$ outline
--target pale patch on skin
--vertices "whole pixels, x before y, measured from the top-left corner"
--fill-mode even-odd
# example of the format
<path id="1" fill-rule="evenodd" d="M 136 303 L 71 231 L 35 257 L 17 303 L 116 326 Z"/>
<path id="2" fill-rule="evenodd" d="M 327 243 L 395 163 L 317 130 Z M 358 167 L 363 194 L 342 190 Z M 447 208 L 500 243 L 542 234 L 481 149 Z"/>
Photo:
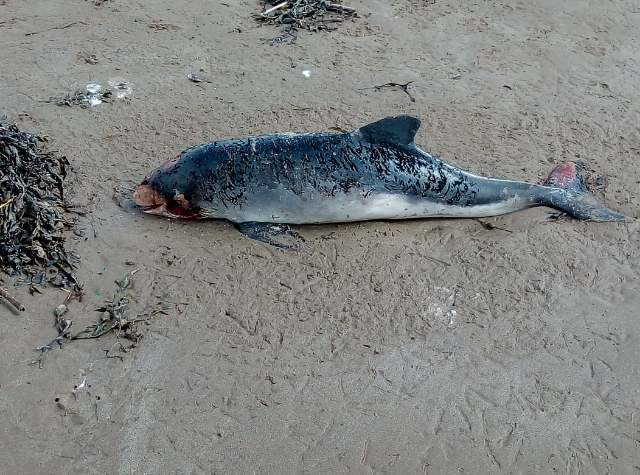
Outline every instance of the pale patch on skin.
<path id="1" fill-rule="evenodd" d="M 179 203 L 182 206 L 186 208 L 191 208 L 191 204 L 186 200 L 183 194 L 176 191 L 176 192 L 173 199 Z"/>
<path id="2" fill-rule="evenodd" d="M 346 222 L 386 219 L 408 219 L 422 217 L 461 217 L 468 218 L 494 216 L 524 209 L 528 206 L 526 201 L 517 196 L 487 204 L 464 207 L 438 203 L 427 200 L 408 199 L 404 194 L 380 194 L 363 197 L 361 192 L 336 195 L 330 198 L 305 201 L 303 206 L 298 198 L 288 194 L 283 194 L 278 202 L 264 203 L 259 207 L 249 207 L 221 217 L 237 222 L 253 221 L 262 222 L 275 222 L 292 224 Z"/>

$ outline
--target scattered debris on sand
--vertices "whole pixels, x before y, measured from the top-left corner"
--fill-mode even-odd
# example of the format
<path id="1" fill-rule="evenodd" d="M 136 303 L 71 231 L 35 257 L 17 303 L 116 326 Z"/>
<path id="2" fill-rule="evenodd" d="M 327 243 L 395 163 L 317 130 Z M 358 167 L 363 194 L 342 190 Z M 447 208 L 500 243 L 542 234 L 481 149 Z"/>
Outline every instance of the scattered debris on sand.
<path id="1" fill-rule="evenodd" d="M 114 295 L 113 299 L 106 301 L 106 305 L 98 309 L 102 315 L 99 323 L 91 325 L 76 333 L 71 333 L 72 320 L 66 317 L 69 312 L 68 304 L 73 297 L 82 298 L 82 293 L 69 292 L 63 304 L 57 306 L 53 312 L 55 319 L 55 326 L 58 332 L 58 336 L 48 343 L 37 348 L 41 353 L 32 364 L 38 364 L 41 369 L 46 356 L 57 343 L 62 348 L 66 340 L 98 338 L 112 331 L 116 331 L 117 341 L 122 351 L 127 351 L 136 346 L 142 336 L 135 327 L 135 323 L 149 319 L 146 315 L 132 318 L 125 317 L 124 312 L 126 307 L 129 303 L 129 296 L 125 293 L 131 282 L 131 278 L 138 271 L 137 269 L 128 273 L 121 281 L 117 282 L 118 288 Z M 129 348 L 125 348 L 120 341 L 121 335 L 135 342 Z M 109 356 L 109 350 L 106 355 Z"/>
<path id="2" fill-rule="evenodd" d="M 131 279 L 138 269 L 134 269 L 125 276 L 121 281 L 117 282 L 118 288 L 115 293 L 113 299 L 106 301 L 106 305 L 97 309 L 102 315 L 99 323 L 87 327 L 79 332 L 67 336 L 69 340 L 80 339 L 97 338 L 110 332 L 116 330 L 119 338 L 121 331 L 126 338 L 133 340 L 136 344 L 143 336 L 136 330 L 134 325 L 136 322 L 145 320 L 146 318 L 138 319 L 137 317 L 131 318 L 125 317 L 124 313 L 125 309 L 129 303 L 129 298 L 125 292 L 131 283 Z"/>
<path id="3" fill-rule="evenodd" d="M 277 25 L 287 25 L 288 29 L 298 28 L 302 29 L 306 29 L 310 31 L 331 30 L 330 24 L 342 22 L 349 17 L 356 17 L 357 13 L 356 9 L 341 5 L 340 0 L 333 2 L 325 0 L 291 0 L 287 1 L 275 0 L 263 0 L 263 12 L 254 16 L 257 21 Z"/>
<path id="4" fill-rule="evenodd" d="M 102 89 L 102 86 L 98 84 L 88 84 L 85 89 L 77 89 L 74 94 L 67 94 L 63 96 L 54 96 L 44 102 L 54 103 L 60 106 L 66 106 L 70 107 L 75 106 L 86 108 L 100 104 L 103 102 L 110 102 L 113 95 L 113 91 L 109 89 Z M 126 83 L 122 86 L 126 87 Z"/>
<path id="5" fill-rule="evenodd" d="M 198 83 L 204 82 L 208 83 L 212 83 L 213 81 L 212 79 L 203 75 L 194 73 L 191 73 L 187 75 L 187 77 L 191 82 Z"/>
<path id="6" fill-rule="evenodd" d="M 116 358 L 123 359 L 121 354 L 112 352 L 117 347 L 120 353 L 127 353 L 137 346 L 144 335 L 137 329 L 137 324 L 143 322 L 148 323 L 155 315 L 160 314 L 169 315 L 168 310 L 177 309 L 180 313 L 179 306 L 187 307 L 188 303 L 175 303 L 163 301 L 159 301 L 152 307 L 140 313 L 132 314 L 128 307 L 132 297 L 128 290 L 132 282 L 132 278 L 140 269 L 134 269 L 125 275 L 120 281 L 115 281 L 118 287 L 111 300 L 106 300 L 103 306 L 95 310 L 102 313 L 98 323 L 90 325 L 75 333 L 70 331 L 73 323 L 69 316 L 69 302 L 74 299 L 82 300 L 83 292 L 74 292 L 64 289 L 67 293 L 64 303 L 59 305 L 54 310 L 55 326 L 59 334 L 48 343 L 35 349 L 41 353 L 31 364 L 37 364 L 41 369 L 46 356 L 56 344 L 62 349 L 66 341 L 85 339 L 97 339 L 110 333 L 114 333 L 116 337 L 116 343 L 109 348 L 105 350 L 105 358 Z M 132 343 L 128 346 L 124 345 L 121 338 L 127 339 Z"/>
<path id="7" fill-rule="evenodd" d="M 399 88 L 407 94 L 411 102 L 415 102 L 417 100 L 411 94 L 408 89 L 409 87 L 415 81 L 410 81 L 403 84 L 394 82 L 390 82 L 377 86 L 373 86 L 359 89 L 361 90 L 374 89 L 379 92 L 382 88 L 389 87 L 395 87 Z"/>

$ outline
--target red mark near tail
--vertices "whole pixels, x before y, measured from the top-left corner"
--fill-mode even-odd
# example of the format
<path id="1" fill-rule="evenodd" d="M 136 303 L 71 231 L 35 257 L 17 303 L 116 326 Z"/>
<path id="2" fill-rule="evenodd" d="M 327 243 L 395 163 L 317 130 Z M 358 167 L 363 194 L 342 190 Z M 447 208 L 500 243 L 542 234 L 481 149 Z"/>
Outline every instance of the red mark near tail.
<path id="1" fill-rule="evenodd" d="M 571 183 L 578 175 L 578 171 L 575 162 L 564 162 L 558 166 L 553 170 L 545 184 L 548 186 L 553 186 L 561 188 L 567 188 Z"/>

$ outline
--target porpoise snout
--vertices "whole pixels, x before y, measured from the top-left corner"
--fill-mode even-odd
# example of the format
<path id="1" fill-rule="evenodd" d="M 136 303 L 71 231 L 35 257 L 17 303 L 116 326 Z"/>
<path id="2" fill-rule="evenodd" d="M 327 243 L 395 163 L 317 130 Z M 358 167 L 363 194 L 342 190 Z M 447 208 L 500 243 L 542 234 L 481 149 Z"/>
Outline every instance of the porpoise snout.
<path id="1" fill-rule="evenodd" d="M 156 190 L 150 183 L 147 177 L 135 190 L 133 194 L 133 200 L 145 213 L 166 216 L 174 218 L 200 218 L 201 216 L 199 208 L 191 204 L 182 193 L 175 191 L 174 196 L 169 197 Z"/>
<path id="2" fill-rule="evenodd" d="M 154 209 L 162 205 L 167 201 L 165 197 L 154 189 L 149 183 L 146 178 L 135 190 L 133 194 L 133 201 L 145 211 L 149 212 L 153 212 Z"/>

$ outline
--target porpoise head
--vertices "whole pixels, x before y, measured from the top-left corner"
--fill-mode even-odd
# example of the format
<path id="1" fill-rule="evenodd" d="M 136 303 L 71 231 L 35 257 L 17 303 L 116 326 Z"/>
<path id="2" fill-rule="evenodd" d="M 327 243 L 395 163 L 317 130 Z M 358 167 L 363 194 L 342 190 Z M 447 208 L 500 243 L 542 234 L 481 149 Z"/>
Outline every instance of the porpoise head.
<path id="1" fill-rule="evenodd" d="M 175 218 L 183 218 L 192 219 L 202 217 L 199 208 L 190 202 L 189 183 L 184 182 L 179 164 L 181 156 L 179 155 L 159 167 L 147 175 L 133 193 L 133 201 L 146 213 L 160 215 Z"/>

